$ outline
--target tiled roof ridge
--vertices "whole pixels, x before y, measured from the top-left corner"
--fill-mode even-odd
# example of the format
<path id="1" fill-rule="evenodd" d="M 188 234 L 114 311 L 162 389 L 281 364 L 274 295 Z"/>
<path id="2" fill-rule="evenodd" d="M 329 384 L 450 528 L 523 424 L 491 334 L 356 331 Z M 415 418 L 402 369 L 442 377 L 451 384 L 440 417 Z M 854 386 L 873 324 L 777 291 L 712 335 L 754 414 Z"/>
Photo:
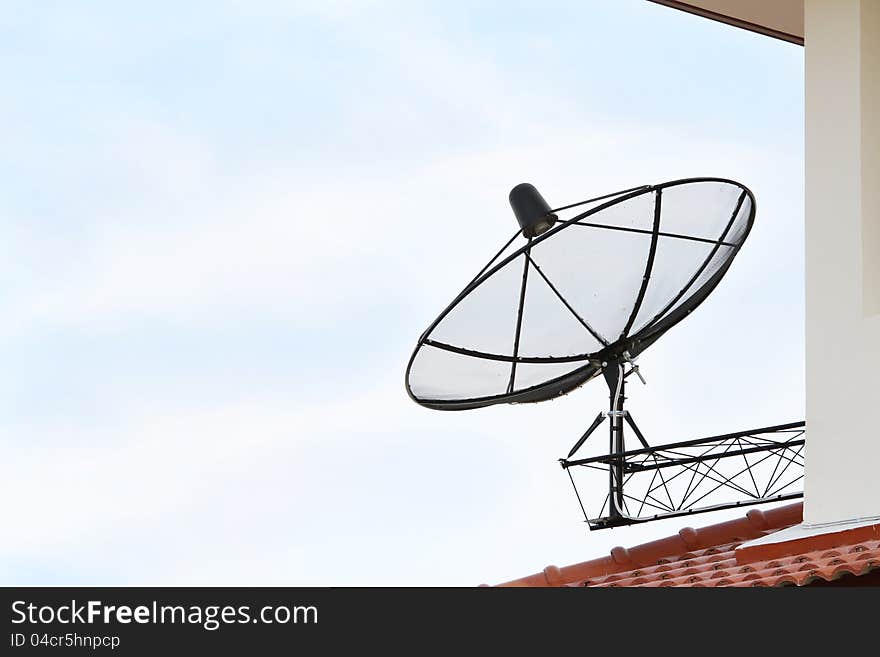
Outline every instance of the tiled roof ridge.
<path id="1" fill-rule="evenodd" d="M 872 548 L 864 545 L 854 546 L 856 551 L 816 551 L 782 561 L 760 562 L 742 565 L 738 564 L 730 549 L 724 556 L 730 557 L 713 564 L 711 569 L 701 568 L 675 569 L 664 573 L 635 577 L 628 573 L 619 579 L 613 576 L 588 584 L 595 587 L 622 587 L 631 586 L 654 587 L 741 587 L 795 585 L 801 586 L 817 580 L 831 581 L 847 574 L 859 576 L 880 568 L 880 542 Z"/>
<path id="2" fill-rule="evenodd" d="M 686 560 L 691 552 L 723 547 L 719 552 L 733 550 L 731 544 L 738 544 L 796 524 L 802 521 L 802 502 L 766 510 L 753 508 L 744 517 L 696 529 L 687 527 L 668 537 L 628 548 L 616 546 L 609 555 L 561 568 L 553 565 L 548 566 L 541 572 L 501 584 L 506 587 L 527 586 L 537 587 L 560 586 L 632 571 L 642 568 L 655 567 L 671 561 Z"/>

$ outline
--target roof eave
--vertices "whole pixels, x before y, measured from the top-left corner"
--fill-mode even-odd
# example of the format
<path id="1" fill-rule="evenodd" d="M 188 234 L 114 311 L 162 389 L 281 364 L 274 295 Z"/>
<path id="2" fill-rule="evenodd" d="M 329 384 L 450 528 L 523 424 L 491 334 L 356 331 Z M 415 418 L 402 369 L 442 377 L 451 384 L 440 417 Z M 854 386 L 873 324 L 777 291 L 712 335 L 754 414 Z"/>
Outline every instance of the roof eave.
<path id="1" fill-rule="evenodd" d="M 655 3 L 730 25 L 791 43 L 803 46 L 804 42 L 803 36 L 792 34 L 730 15 L 724 14 L 676 0 L 647 0 Z"/>

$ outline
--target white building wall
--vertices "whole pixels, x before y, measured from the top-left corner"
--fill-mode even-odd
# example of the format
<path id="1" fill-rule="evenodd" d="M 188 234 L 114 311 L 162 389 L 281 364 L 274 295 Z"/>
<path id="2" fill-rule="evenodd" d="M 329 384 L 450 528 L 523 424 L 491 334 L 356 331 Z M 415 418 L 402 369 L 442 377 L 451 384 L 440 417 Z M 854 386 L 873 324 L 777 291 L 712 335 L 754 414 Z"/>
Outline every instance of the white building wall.
<path id="1" fill-rule="evenodd" d="M 807 525 L 880 516 L 880 67 L 880 0 L 805 0 L 806 144 L 806 374 L 807 439 L 804 521 Z"/>

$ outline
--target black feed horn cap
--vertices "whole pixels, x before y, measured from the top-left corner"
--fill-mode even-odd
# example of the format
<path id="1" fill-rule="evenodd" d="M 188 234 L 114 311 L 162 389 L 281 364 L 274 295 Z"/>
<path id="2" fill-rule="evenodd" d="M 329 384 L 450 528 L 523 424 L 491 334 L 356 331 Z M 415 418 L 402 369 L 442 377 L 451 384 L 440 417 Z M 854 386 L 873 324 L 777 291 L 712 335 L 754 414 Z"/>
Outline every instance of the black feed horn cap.
<path id="1" fill-rule="evenodd" d="M 551 210 L 549 205 L 534 186 L 528 183 L 521 183 L 514 187 L 509 193 L 509 201 L 525 237 L 530 238 L 538 236 L 550 229 L 558 218 Z"/>

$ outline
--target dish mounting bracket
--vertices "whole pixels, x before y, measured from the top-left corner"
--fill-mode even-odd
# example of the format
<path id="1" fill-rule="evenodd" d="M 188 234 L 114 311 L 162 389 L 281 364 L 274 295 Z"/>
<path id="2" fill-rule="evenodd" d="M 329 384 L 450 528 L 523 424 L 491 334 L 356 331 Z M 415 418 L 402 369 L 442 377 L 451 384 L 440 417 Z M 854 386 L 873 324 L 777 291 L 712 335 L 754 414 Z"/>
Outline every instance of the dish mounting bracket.
<path id="1" fill-rule="evenodd" d="M 799 498 L 803 496 L 802 487 L 806 423 L 802 421 L 655 446 L 650 446 L 629 411 L 624 409 L 625 378 L 635 370 L 624 372 L 626 358 L 618 362 L 604 364 L 603 373 L 610 392 L 609 410 L 599 414 L 560 463 L 570 478 L 586 522 L 591 530 L 602 529 L 719 510 Z M 605 419 L 610 420 L 608 454 L 584 458 L 573 458 Z M 584 503 L 582 493 L 607 490 L 597 516 L 590 516 Z M 627 426 L 641 445 L 636 449 L 626 450 L 624 431 Z"/>

